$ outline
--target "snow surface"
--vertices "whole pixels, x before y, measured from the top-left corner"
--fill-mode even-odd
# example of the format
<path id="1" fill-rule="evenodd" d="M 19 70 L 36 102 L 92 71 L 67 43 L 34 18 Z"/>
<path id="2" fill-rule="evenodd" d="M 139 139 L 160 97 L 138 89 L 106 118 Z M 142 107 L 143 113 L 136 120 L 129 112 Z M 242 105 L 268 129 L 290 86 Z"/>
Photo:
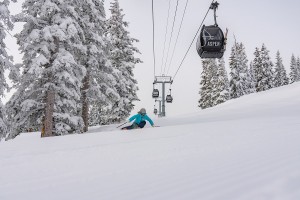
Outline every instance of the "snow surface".
<path id="1" fill-rule="evenodd" d="M 296 200 L 300 200 L 300 84 L 296 83 L 291 85 L 241 97 L 213 108 L 171 118 L 155 119 L 156 125 L 162 126 L 157 128 L 148 127 L 139 130 L 125 131 L 120 131 L 113 126 L 92 127 L 88 134 L 74 135 L 40 139 L 38 133 L 28 134 L 23 134 L 14 140 L 0 143 L 0 200 L 7 200 L 143 200 Z"/>

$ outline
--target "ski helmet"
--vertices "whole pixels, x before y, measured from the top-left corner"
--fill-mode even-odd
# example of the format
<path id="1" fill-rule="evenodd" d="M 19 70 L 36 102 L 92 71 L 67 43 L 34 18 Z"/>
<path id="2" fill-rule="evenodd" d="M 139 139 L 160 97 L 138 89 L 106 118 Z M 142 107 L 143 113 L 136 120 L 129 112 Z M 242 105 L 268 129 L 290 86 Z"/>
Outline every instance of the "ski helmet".
<path id="1" fill-rule="evenodd" d="M 141 108 L 139 112 L 141 114 L 146 114 L 146 109 L 145 108 Z"/>

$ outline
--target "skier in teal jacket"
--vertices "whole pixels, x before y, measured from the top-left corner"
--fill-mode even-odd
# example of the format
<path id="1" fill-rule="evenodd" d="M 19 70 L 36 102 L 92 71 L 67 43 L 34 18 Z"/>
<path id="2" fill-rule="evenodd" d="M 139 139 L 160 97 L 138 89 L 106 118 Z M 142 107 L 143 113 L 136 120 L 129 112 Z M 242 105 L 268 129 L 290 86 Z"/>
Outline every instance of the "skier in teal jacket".
<path id="1" fill-rule="evenodd" d="M 147 120 L 151 125 L 153 128 L 154 124 L 152 120 L 150 119 L 146 113 L 146 111 L 143 107 L 138 113 L 138 114 L 135 115 L 130 118 L 129 121 L 130 122 L 134 121 L 132 125 L 125 127 L 122 128 L 122 130 L 126 130 L 138 128 L 143 128 L 145 125 Z"/>

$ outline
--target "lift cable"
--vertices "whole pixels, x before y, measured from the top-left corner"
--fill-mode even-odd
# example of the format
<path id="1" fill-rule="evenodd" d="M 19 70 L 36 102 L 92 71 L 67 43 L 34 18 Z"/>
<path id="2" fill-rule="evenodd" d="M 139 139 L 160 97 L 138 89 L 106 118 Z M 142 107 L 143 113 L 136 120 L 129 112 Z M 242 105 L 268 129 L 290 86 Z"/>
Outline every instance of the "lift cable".
<path id="1" fill-rule="evenodd" d="M 171 0 L 169 0 L 168 12 L 167 21 L 165 32 L 164 43 L 163 54 L 161 62 L 161 72 L 162 74 L 162 70 L 164 61 L 165 54 L 166 42 L 168 29 L 169 23 L 170 8 L 171 6 L 170 7 L 171 3 Z"/>
<path id="2" fill-rule="evenodd" d="M 206 18 L 208 14 L 211 9 L 210 6 L 206 13 L 196 33 L 191 43 L 184 56 L 174 76 L 173 75 L 173 80 L 174 80 L 176 76 L 184 61 L 187 55 L 190 50 L 191 47 L 194 42 L 194 41 L 196 38 L 204 22 L 204 21 Z M 211 5 L 214 1 L 216 0 L 212 0 Z"/>
<path id="3" fill-rule="evenodd" d="M 170 67 L 172 63 L 174 55 L 175 50 L 177 46 L 178 39 L 180 34 L 183 22 L 185 16 L 186 10 L 189 0 L 186 0 L 186 2 L 183 14 L 180 25 L 177 35 L 175 43 L 172 54 L 169 64 L 167 71 L 166 75 L 167 73 L 168 75 L 170 68 Z"/>
<path id="4" fill-rule="evenodd" d="M 154 0 L 152 0 L 152 17 L 153 33 L 153 53 L 154 69 L 154 79 L 156 74 L 155 70 L 156 66 L 155 50 L 155 41 L 154 43 L 155 39 L 155 25 L 154 21 L 155 23 L 154 18 Z"/>
<path id="5" fill-rule="evenodd" d="M 179 0 L 177 0 L 175 12 L 174 14 L 172 27 L 171 31 L 171 35 L 170 36 L 168 48 L 167 55 L 165 62 L 165 64 L 163 72 L 164 74 L 166 69 L 167 63 L 169 56 L 170 47 L 173 36 L 174 27 L 176 19 L 178 7 L 178 4 Z"/>

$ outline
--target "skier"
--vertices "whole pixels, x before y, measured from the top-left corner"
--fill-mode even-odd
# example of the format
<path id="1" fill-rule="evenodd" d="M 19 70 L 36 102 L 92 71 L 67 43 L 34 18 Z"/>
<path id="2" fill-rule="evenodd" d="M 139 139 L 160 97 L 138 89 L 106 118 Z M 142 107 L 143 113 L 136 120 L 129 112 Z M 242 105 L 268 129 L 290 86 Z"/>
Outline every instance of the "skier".
<path id="1" fill-rule="evenodd" d="M 143 128 L 145 126 L 146 122 L 145 120 L 146 120 L 150 123 L 152 127 L 154 127 L 154 123 L 153 122 L 148 116 L 146 113 L 146 111 L 143 107 L 138 113 L 138 114 L 135 115 L 130 118 L 129 121 L 130 122 L 134 121 L 132 125 L 125 127 L 122 128 L 122 130 L 127 130 L 139 128 Z"/>

